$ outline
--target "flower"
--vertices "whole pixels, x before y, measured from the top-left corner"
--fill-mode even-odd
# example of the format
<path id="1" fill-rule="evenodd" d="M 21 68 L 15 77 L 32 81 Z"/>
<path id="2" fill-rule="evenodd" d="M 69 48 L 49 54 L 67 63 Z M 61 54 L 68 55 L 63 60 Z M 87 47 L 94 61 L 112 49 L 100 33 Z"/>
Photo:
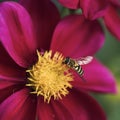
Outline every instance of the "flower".
<path id="1" fill-rule="evenodd" d="M 68 8 L 73 9 L 77 9 L 81 8 L 84 16 L 85 16 L 86 19 L 94 20 L 99 18 L 103 18 L 105 24 L 108 29 L 116 38 L 120 40 L 120 33 L 119 35 L 120 27 L 120 18 L 119 14 L 120 6 L 120 1 L 118 0 L 88 0 L 90 1 L 86 0 L 58 0 L 61 4 Z"/>
<path id="2" fill-rule="evenodd" d="M 33 120 L 37 119 L 44 120 L 53 120 L 51 119 L 60 120 L 74 120 L 72 119 L 79 120 L 81 119 L 84 120 L 88 119 L 93 120 L 104 120 L 106 119 L 103 111 L 96 101 L 89 95 L 88 95 L 87 91 L 101 92 L 108 93 L 116 93 L 115 82 L 113 77 L 106 67 L 100 63 L 96 58 L 89 64 L 83 67 L 85 74 L 84 76 L 87 81 L 88 82 L 84 83 L 75 71 L 73 71 L 64 64 L 62 62 L 65 57 L 69 56 L 72 58 L 77 58 L 83 56 L 93 55 L 100 49 L 103 44 L 104 40 L 104 35 L 100 26 L 96 20 L 93 24 L 97 26 L 90 31 L 92 27 L 89 20 L 85 20 L 83 16 L 76 15 L 72 15 L 60 20 L 59 13 L 54 5 L 48 0 L 40 1 L 24 0 L 19 3 L 11 2 L 4 2 L 0 3 L 0 56 L 0 101 L 0 116 L 1 120 L 15 120 L 27 120 L 25 119 Z"/>

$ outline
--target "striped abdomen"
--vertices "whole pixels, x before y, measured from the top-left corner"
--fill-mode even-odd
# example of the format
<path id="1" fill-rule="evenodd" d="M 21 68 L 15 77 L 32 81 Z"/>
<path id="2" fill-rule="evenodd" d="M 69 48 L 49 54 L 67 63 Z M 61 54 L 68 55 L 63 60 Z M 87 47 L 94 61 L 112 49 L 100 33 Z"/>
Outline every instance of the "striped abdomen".
<path id="1" fill-rule="evenodd" d="M 75 64 L 73 67 L 74 70 L 77 71 L 78 74 L 82 77 L 84 72 L 82 68 L 79 64 Z"/>

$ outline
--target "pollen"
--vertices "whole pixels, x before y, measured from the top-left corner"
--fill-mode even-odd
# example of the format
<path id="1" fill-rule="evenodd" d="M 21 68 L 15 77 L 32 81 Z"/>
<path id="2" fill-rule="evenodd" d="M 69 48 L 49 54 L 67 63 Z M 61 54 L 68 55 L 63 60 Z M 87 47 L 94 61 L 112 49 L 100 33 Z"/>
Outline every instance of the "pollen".
<path id="1" fill-rule="evenodd" d="M 26 71 L 29 75 L 28 77 L 28 81 L 26 85 L 27 86 L 31 87 L 32 89 L 31 93 L 34 94 L 36 94 L 38 96 L 43 96 L 45 102 L 49 103 L 52 97 L 54 100 L 58 99 L 62 99 L 62 97 L 67 95 L 69 92 L 69 88 L 72 88 L 71 81 L 73 81 L 73 77 L 71 73 L 69 72 L 69 68 L 64 65 L 63 62 L 64 57 L 63 56 L 61 53 L 57 52 L 53 55 L 52 51 L 50 50 L 43 53 L 41 54 L 38 50 L 37 53 L 38 59 L 35 65 L 34 65 Z"/>

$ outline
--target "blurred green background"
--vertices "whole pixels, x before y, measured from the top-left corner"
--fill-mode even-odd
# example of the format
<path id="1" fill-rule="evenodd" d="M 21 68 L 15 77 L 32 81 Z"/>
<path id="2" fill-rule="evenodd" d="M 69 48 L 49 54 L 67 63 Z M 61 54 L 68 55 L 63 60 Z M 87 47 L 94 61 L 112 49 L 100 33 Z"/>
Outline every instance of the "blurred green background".
<path id="1" fill-rule="evenodd" d="M 105 31 L 106 35 L 106 39 L 105 44 L 101 50 L 100 50 L 96 56 L 100 59 L 103 64 L 109 68 L 115 77 L 116 78 L 117 90 L 117 94 L 115 95 L 106 94 L 104 95 L 97 95 L 95 96 L 96 98 L 102 106 L 104 109 L 108 117 L 108 120 L 120 120 L 120 41 L 119 41 L 112 36 L 106 29 Z"/>

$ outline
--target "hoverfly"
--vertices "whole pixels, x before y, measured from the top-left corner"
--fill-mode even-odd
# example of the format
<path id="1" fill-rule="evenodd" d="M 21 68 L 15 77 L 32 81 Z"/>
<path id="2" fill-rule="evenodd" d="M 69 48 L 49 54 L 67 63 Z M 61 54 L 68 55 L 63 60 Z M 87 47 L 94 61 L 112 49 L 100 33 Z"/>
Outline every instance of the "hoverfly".
<path id="1" fill-rule="evenodd" d="M 82 57 L 79 59 L 73 59 L 69 57 L 64 58 L 63 60 L 63 64 L 65 64 L 69 67 L 76 71 L 80 76 L 83 81 L 85 81 L 85 79 L 83 77 L 84 72 L 81 66 L 81 65 L 85 65 L 91 62 L 93 58 L 92 56 L 88 56 L 86 57 Z"/>

